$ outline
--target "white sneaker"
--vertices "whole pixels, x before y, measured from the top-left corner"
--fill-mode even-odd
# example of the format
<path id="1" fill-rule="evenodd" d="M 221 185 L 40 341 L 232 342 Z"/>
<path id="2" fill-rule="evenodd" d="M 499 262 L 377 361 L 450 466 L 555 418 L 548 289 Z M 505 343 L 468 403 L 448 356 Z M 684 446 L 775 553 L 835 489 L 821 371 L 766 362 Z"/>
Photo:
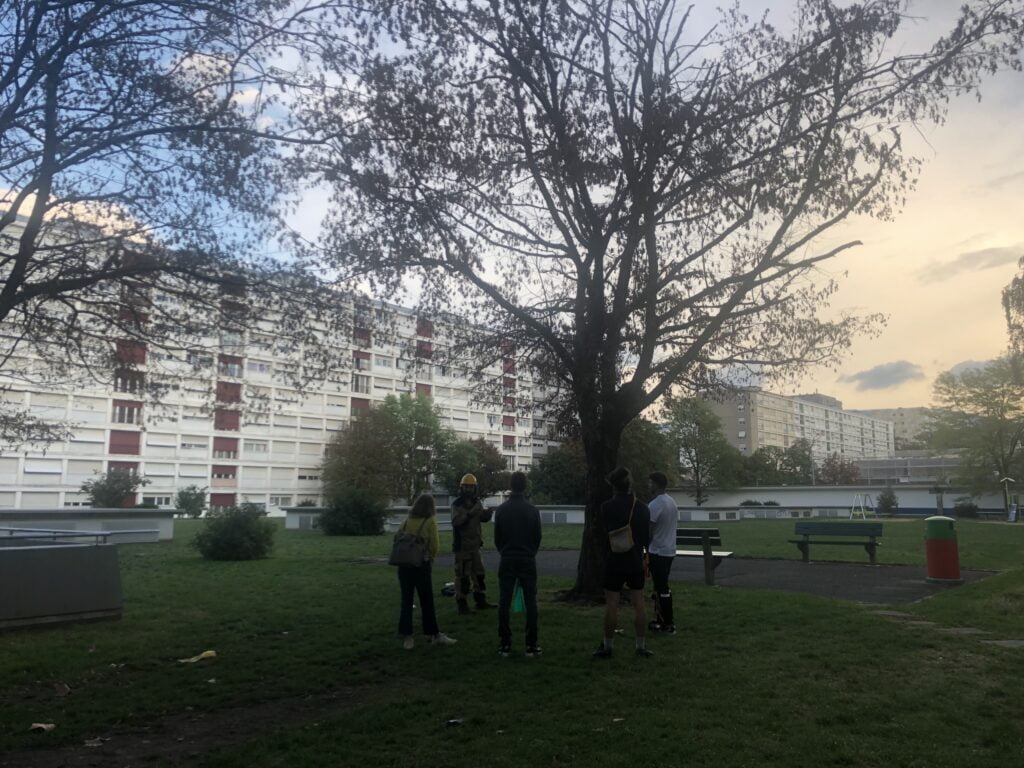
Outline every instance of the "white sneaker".
<path id="1" fill-rule="evenodd" d="M 405 637 L 403 641 L 403 648 L 406 650 L 412 650 L 414 647 L 414 637 L 411 635 Z"/>
<path id="2" fill-rule="evenodd" d="M 457 640 L 448 636 L 443 633 L 439 633 L 431 638 L 431 645 L 452 646 L 456 644 Z"/>

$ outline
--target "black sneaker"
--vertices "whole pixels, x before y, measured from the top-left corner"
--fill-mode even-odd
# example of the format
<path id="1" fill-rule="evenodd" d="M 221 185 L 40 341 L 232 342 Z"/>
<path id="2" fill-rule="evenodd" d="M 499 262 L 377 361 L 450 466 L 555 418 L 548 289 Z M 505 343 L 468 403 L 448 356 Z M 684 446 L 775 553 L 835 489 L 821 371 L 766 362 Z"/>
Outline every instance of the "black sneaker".
<path id="1" fill-rule="evenodd" d="M 643 648 L 635 648 L 635 655 L 638 657 L 648 658 L 654 655 L 652 651 L 645 647 Z"/>
<path id="2" fill-rule="evenodd" d="M 592 653 L 592 658 L 601 658 L 603 659 L 612 657 L 612 649 L 606 647 L 603 645 L 596 650 Z"/>
<path id="3" fill-rule="evenodd" d="M 529 658 L 536 658 L 542 656 L 542 649 L 538 646 L 531 646 L 526 649 L 525 656 Z"/>
<path id="4" fill-rule="evenodd" d="M 504 644 L 499 646 L 498 655 L 502 657 L 507 657 L 511 654 L 511 649 L 510 645 Z"/>
<path id="5" fill-rule="evenodd" d="M 674 625 L 664 625 L 660 630 L 662 634 L 672 635 L 676 634 L 676 629 Z"/>

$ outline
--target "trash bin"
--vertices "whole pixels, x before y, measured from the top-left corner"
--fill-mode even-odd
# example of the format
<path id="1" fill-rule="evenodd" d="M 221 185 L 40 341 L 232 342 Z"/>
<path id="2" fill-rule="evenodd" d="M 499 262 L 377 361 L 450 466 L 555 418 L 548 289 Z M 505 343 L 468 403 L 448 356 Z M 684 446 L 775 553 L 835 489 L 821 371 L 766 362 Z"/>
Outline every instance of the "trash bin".
<path id="1" fill-rule="evenodd" d="M 963 581 L 960 574 L 957 537 L 953 518 L 944 516 L 931 516 L 926 519 L 926 533 L 925 537 L 927 566 L 927 582 L 958 583 Z"/>

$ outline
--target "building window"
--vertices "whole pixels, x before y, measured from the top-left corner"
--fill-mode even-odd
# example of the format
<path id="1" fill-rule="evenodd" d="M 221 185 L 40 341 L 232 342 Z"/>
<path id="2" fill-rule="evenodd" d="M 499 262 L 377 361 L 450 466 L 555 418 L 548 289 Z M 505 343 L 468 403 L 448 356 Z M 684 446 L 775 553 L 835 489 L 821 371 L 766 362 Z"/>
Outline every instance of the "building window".
<path id="1" fill-rule="evenodd" d="M 230 438 L 214 437 L 213 446 L 213 458 L 219 458 L 236 459 L 238 456 L 238 438 Z"/>
<path id="2" fill-rule="evenodd" d="M 369 376 L 353 373 L 351 381 L 352 391 L 361 394 L 369 394 L 371 389 L 371 377 Z"/>
<path id="3" fill-rule="evenodd" d="M 399 358 L 396 358 L 395 362 L 395 366 L 396 370 L 408 370 L 410 366 L 410 361 Z"/>
<path id="4" fill-rule="evenodd" d="M 393 367 L 391 358 L 379 356 L 375 356 L 375 365 L 380 368 L 389 368 Z"/>
<path id="5" fill-rule="evenodd" d="M 114 377 L 114 387 L 115 391 L 120 392 L 138 394 L 143 391 L 145 382 L 145 376 L 143 372 L 123 369 L 115 372 Z"/>
<path id="6" fill-rule="evenodd" d="M 141 423 L 141 414 L 142 404 L 136 401 L 118 400 L 114 400 L 112 419 L 115 423 L 124 424 L 137 424 Z"/>
<path id="7" fill-rule="evenodd" d="M 320 475 L 313 470 L 299 470 L 298 480 L 303 481 L 320 481 Z"/>
<path id="8" fill-rule="evenodd" d="M 268 443 L 265 441 L 245 440 L 244 449 L 247 454 L 268 454 Z"/>
<path id="9" fill-rule="evenodd" d="M 272 364 L 268 362 L 256 360 L 250 360 L 246 362 L 246 369 L 248 373 L 263 374 L 269 374 L 272 370 Z"/>
<path id="10" fill-rule="evenodd" d="M 227 355 L 219 355 L 219 371 L 221 375 L 233 377 L 237 378 L 242 376 L 243 366 L 243 359 L 237 356 Z"/>
<path id="11" fill-rule="evenodd" d="M 353 366 L 356 371 L 368 371 L 371 367 L 371 353 L 359 350 L 355 350 L 353 353 Z"/>
<path id="12" fill-rule="evenodd" d="M 153 505 L 159 507 L 170 507 L 172 504 L 172 497 L 168 496 L 143 496 L 142 501 L 143 505 Z"/>
<path id="13" fill-rule="evenodd" d="M 292 502 L 292 496 L 288 495 L 271 495 L 269 498 L 269 504 L 273 507 L 284 507 L 291 506 Z"/>

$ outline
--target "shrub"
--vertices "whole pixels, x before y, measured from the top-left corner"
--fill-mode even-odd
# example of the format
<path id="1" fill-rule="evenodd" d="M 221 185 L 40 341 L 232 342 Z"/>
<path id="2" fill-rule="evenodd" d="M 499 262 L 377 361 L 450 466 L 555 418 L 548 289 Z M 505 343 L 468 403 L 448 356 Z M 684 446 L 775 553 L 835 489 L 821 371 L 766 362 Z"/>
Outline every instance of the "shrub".
<path id="1" fill-rule="evenodd" d="M 891 516 L 897 512 L 899 505 L 898 498 L 892 488 L 887 486 L 883 491 L 878 494 L 875 505 L 876 514 L 884 516 Z"/>
<path id="2" fill-rule="evenodd" d="M 378 535 L 383 533 L 386 514 L 386 507 L 380 496 L 367 489 L 351 488 L 342 491 L 320 515 L 319 526 L 327 535 Z"/>
<path id="3" fill-rule="evenodd" d="M 748 499 L 740 502 L 739 506 L 744 507 L 763 506 L 762 502 L 756 500 L 752 500 Z"/>
<path id="4" fill-rule="evenodd" d="M 766 506 L 779 507 L 780 505 L 777 501 L 771 500 L 770 500 L 763 502 L 763 505 Z"/>
<path id="5" fill-rule="evenodd" d="M 265 515 L 265 510 L 255 505 L 246 503 L 238 507 L 230 507 L 220 511 L 210 513 L 205 519 L 204 527 L 194 537 L 192 544 L 206 560 L 251 560 L 268 557 L 273 547 L 276 526 Z"/>
<path id="6" fill-rule="evenodd" d="M 150 484 L 149 480 L 137 474 L 133 470 L 121 468 L 112 468 L 105 474 L 99 474 L 95 477 L 82 483 L 81 491 L 87 494 L 89 505 L 94 508 L 120 508 L 131 507 L 135 505 L 136 492 L 140 487 Z"/>
<path id="7" fill-rule="evenodd" d="M 175 508 L 182 514 L 191 518 L 196 518 L 201 517 L 206 508 L 206 488 L 201 488 L 195 485 L 191 485 L 179 490 L 175 497 Z"/>
<path id="8" fill-rule="evenodd" d="M 955 499 L 954 504 L 954 512 L 957 517 L 968 518 L 977 518 L 979 511 L 978 506 L 970 496 L 960 496 Z"/>
<path id="9" fill-rule="evenodd" d="M 297 503 L 296 507 L 316 507 L 316 502 L 311 499 L 305 499 Z"/>

